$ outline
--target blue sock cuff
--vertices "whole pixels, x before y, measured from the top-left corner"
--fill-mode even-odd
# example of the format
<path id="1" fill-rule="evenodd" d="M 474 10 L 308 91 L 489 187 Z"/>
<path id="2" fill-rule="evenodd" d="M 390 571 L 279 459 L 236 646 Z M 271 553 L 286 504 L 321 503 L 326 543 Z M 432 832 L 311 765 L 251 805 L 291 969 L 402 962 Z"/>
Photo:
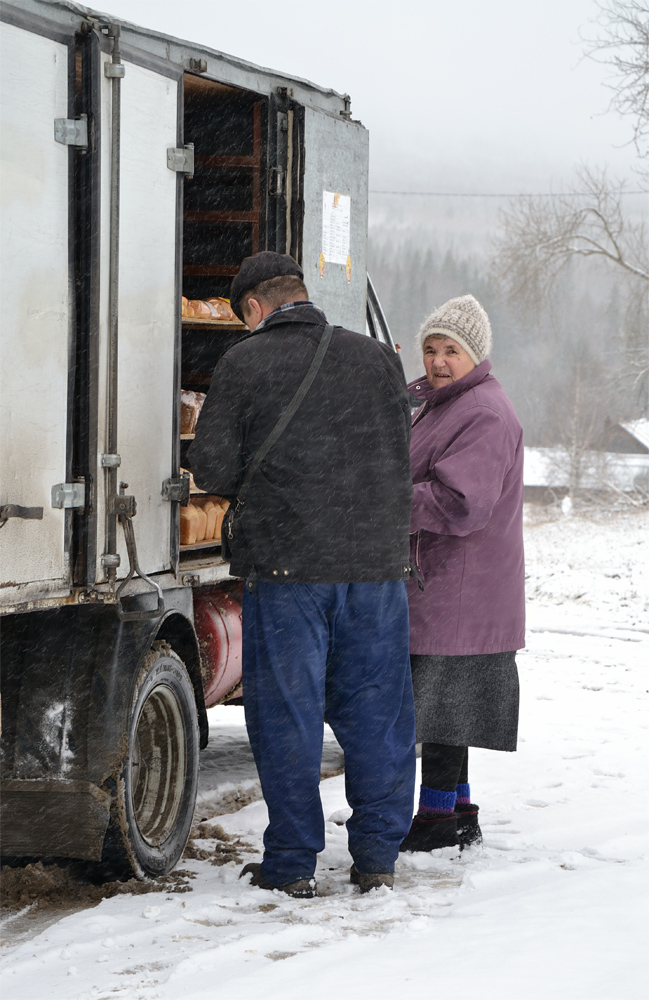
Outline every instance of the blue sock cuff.
<path id="1" fill-rule="evenodd" d="M 456 788 L 457 800 L 463 802 L 470 802 L 470 783 L 463 783 L 462 784 L 458 784 Z"/>
<path id="2" fill-rule="evenodd" d="M 453 812 L 456 800 L 456 792 L 443 791 L 429 788 L 422 785 L 420 789 L 419 807 L 432 811 Z"/>

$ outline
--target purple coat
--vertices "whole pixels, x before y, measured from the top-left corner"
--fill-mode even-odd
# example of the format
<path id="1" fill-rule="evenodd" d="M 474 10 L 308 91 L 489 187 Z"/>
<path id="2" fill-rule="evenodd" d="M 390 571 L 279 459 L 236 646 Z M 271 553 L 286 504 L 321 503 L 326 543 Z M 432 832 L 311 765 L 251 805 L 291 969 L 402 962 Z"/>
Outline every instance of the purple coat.
<path id="1" fill-rule="evenodd" d="M 490 373 L 491 363 L 486 359 L 465 377 L 440 389 L 431 388 L 425 376 L 409 384 L 410 393 L 426 402 L 414 415 L 411 445 L 411 464 L 414 487 L 411 527 L 411 559 L 425 582 L 423 593 L 413 579 L 408 582 L 412 655 L 470 655 L 512 651 L 524 647 L 524 562 L 522 528 L 523 482 L 523 432 L 515 412 L 499 382 Z"/>

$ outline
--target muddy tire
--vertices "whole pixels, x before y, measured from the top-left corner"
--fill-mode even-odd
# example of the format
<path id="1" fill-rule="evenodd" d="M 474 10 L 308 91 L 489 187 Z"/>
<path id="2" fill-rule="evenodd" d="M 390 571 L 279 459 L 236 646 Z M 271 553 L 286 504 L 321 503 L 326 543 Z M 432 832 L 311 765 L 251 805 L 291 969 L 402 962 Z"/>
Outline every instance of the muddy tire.
<path id="1" fill-rule="evenodd" d="M 113 796 L 111 818 L 104 845 L 103 866 L 118 876 L 154 877 L 168 873 L 180 860 L 188 838 L 192 822 L 198 782 L 199 750 L 198 722 L 193 687 L 185 666 L 166 642 L 155 642 L 147 655 L 136 682 L 131 702 L 126 739 L 128 749 L 120 772 L 111 783 Z"/>

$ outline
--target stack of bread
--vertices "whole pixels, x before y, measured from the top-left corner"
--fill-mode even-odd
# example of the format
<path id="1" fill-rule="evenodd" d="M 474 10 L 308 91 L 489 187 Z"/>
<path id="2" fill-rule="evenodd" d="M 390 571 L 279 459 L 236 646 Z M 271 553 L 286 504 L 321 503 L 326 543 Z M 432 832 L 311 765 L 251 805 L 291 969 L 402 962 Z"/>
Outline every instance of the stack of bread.
<path id="1" fill-rule="evenodd" d="M 199 542 L 214 540 L 220 540 L 222 522 L 229 505 L 228 500 L 215 496 L 204 495 L 199 497 L 194 496 L 188 506 L 180 508 L 180 545 L 192 545 Z"/>
<path id="2" fill-rule="evenodd" d="M 181 434 L 194 434 L 197 421 L 201 411 L 206 395 L 205 393 L 182 389 L 181 392 Z"/>
<path id="3" fill-rule="evenodd" d="M 235 316 L 230 306 L 229 300 L 221 297 L 213 297 L 206 300 L 190 300 L 182 296 L 182 318 L 189 319 L 215 320 L 234 324 L 239 322 Z"/>

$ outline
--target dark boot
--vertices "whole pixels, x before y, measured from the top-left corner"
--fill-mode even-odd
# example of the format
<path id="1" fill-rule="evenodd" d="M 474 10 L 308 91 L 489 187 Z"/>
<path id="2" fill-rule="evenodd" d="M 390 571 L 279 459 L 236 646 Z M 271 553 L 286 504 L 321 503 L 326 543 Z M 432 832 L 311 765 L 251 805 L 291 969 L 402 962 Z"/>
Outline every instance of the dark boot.
<path id="1" fill-rule="evenodd" d="M 432 812 L 424 815 L 416 815 L 413 820 L 410 831 L 400 846 L 400 852 L 426 852 L 443 847 L 454 847 L 460 845 L 458 834 L 458 813 L 436 813 Z"/>
<path id="2" fill-rule="evenodd" d="M 361 893 L 365 893 L 385 885 L 388 889 L 393 889 L 394 877 L 394 873 L 363 873 L 358 870 L 354 863 L 350 870 L 350 882 L 355 885 L 359 886 Z"/>
<path id="3" fill-rule="evenodd" d="M 455 809 L 458 816 L 457 827 L 457 831 L 460 844 L 463 849 L 472 845 L 476 845 L 482 843 L 483 837 L 478 821 L 478 817 L 479 807 L 472 803 L 456 803 Z"/>
<path id="4" fill-rule="evenodd" d="M 296 898 L 313 898 L 316 894 L 316 886 L 314 878 L 306 879 L 301 879 L 279 886 L 274 885 L 265 878 L 261 871 L 261 863 L 247 863 L 240 873 L 240 878 L 251 873 L 253 877 L 250 881 L 250 885 L 271 891 L 276 889 Z"/>

